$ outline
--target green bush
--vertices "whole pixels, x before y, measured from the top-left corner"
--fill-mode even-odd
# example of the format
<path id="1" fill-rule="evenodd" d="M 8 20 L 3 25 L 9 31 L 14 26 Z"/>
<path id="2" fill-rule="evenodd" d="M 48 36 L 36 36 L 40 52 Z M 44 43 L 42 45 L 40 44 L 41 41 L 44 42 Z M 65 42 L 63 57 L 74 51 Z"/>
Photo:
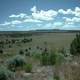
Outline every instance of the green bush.
<path id="1" fill-rule="evenodd" d="M 0 50 L 0 54 L 3 54 L 3 50 L 1 48 Z"/>
<path id="2" fill-rule="evenodd" d="M 80 54 L 80 33 L 76 35 L 76 36 L 72 42 L 70 46 L 70 52 L 72 55 L 76 55 Z"/>
<path id="3" fill-rule="evenodd" d="M 8 69 L 12 70 L 10 71 L 15 71 L 18 67 L 22 67 L 21 68 L 24 66 L 25 62 L 24 57 L 23 57 L 19 55 L 18 55 L 14 57 L 8 61 Z"/>
<path id="4" fill-rule="evenodd" d="M 53 80 L 60 80 L 60 77 L 58 75 L 54 75 L 54 76 Z"/>
<path id="5" fill-rule="evenodd" d="M 41 54 L 34 52 L 33 52 L 32 56 L 35 60 L 36 59 L 40 60 L 41 58 Z"/>
<path id="6" fill-rule="evenodd" d="M 26 52 L 28 52 L 28 49 L 25 49 Z"/>
<path id="7" fill-rule="evenodd" d="M 26 52 L 25 54 L 26 56 L 30 56 L 30 52 Z"/>
<path id="8" fill-rule="evenodd" d="M 30 73 L 32 70 L 32 64 L 28 63 L 24 65 L 24 68 L 25 72 Z"/>
<path id="9" fill-rule="evenodd" d="M 22 51 L 21 49 L 19 52 L 20 55 L 23 55 L 24 53 L 23 49 Z"/>
<path id="10" fill-rule="evenodd" d="M 54 65 L 56 63 L 57 55 L 55 52 L 51 52 L 50 54 L 50 58 L 49 61 L 50 65 Z"/>
<path id="11" fill-rule="evenodd" d="M 63 53 L 60 53 L 56 50 L 53 55 L 53 58 L 55 63 L 53 64 L 60 64 L 65 61 L 65 57 Z"/>
<path id="12" fill-rule="evenodd" d="M 62 62 L 64 60 L 64 56 L 61 52 L 60 54 L 57 50 L 55 51 L 51 51 L 50 53 L 44 52 L 42 53 L 41 58 L 41 64 L 44 65 L 54 65 L 58 63 L 58 64 Z"/>
<path id="13" fill-rule="evenodd" d="M 49 54 L 48 53 L 44 51 L 43 53 L 42 51 L 41 60 L 41 64 L 44 65 L 48 65 L 49 63 Z"/>
<path id="14" fill-rule="evenodd" d="M 10 80 L 12 77 L 13 73 L 4 67 L 0 67 L 0 80 Z"/>

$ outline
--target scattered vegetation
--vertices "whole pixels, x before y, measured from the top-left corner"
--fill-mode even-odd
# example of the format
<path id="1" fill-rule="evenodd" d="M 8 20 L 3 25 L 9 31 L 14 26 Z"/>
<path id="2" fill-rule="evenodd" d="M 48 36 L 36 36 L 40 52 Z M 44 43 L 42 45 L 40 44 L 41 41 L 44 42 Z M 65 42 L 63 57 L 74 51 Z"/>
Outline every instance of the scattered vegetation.
<path id="1" fill-rule="evenodd" d="M 0 80 L 11 80 L 11 79 L 13 75 L 13 73 L 4 67 L 2 66 L 0 66 Z"/>
<path id="2" fill-rule="evenodd" d="M 25 72 L 30 73 L 32 70 L 32 64 L 30 63 L 28 63 L 24 65 L 24 68 Z"/>
<path id="3" fill-rule="evenodd" d="M 48 65 L 49 63 L 49 54 L 45 51 L 43 51 L 41 57 L 41 64 L 44 65 Z"/>
<path id="4" fill-rule="evenodd" d="M 72 66 L 71 69 L 69 69 L 63 72 L 66 72 L 72 70 L 70 74 L 73 76 L 68 76 L 73 78 L 71 79 L 73 80 L 80 80 L 79 75 L 80 74 L 79 70 L 79 66 L 80 66 L 76 61 L 72 60 L 73 56 L 71 56 L 71 59 L 69 62 L 68 57 L 69 56 L 71 55 L 68 55 L 69 54 L 76 56 L 74 55 L 80 55 L 80 33 L 76 35 L 76 36 L 73 40 L 70 46 L 70 51 L 69 51 L 65 48 L 67 48 L 67 43 L 69 43 L 72 41 L 67 42 L 66 43 L 65 38 L 63 41 L 65 41 L 64 43 L 60 43 L 62 42 L 62 39 L 61 38 L 61 42 L 58 42 L 60 37 L 59 37 L 60 35 L 56 38 L 56 36 L 54 37 L 52 41 L 48 41 L 49 39 L 48 37 L 48 39 L 44 37 L 42 43 L 42 39 L 40 40 L 39 41 L 40 37 L 36 38 L 36 36 L 32 37 L 29 34 L 28 36 L 30 37 L 25 37 L 28 35 L 24 34 L 20 35 L 20 34 L 18 35 L 14 35 L 17 33 L 9 35 L 7 39 L 2 40 L 1 38 L 0 43 L 0 65 L 2 66 L 2 65 L 6 67 L 4 67 L 0 67 L 0 80 L 14 80 L 10 78 L 13 76 L 14 76 L 14 74 L 12 75 L 10 74 L 15 73 L 16 76 L 18 76 L 17 72 L 20 72 L 19 77 L 20 78 L 22 79 L 22 73 L 25 76 L 31 75 L 30 77 L 35 75 L 37 75 L 35 76 L 40 75 L 41 78 L 41 75 L 46 77 L 48 77 L 43 74 L 49 74 L 49 75 L 53 73 L 55 75 L 52 76 L 51 76 L 51 80 L 53 77 L 54 76 L 54 79 L 53 80 L 58 80 L 62 79 L 60 77 L 65 75 L 58 76 L 58 75 L 59 70 L 63 70 L 61 69 L 66 68 L 66 66 L 64 66 L 64 62 L 68 67 L 71 66 Z M 52 46 L 55 45 L 56 47 L 58 49 L 54 49 L 56 48 Z M 52 39 L 52 32 L 50 38 Z M 79 60 L 80 62 L 80 60 L 76 58 L 78 62 Z M 35 73 L 31 73 L 32 71 L 34 72 L 35 70 Z M 58 48 L 56 45 L 60 46 Z M 54 41 L 56 40 L 57 44 Z M 47 69 L 51 69 L 48 71 L 47 70 Z M 54 73 L 55 73 L 57 74 L 56 76 Z M 5 53 L 4 54 L 4 55 L 1 54 Z M 51 70 L 55 69 L 54 70 L 54 71 Z M 50 72 L 52 73 L 48 73 L 48 72 Z M 76 76 L 74 76 L 75 73 Z M 66 52 L 68 51 L 68 53 Z M 6 61 L 7 59 L 7 63 Z M 62 62 L 63 64 L 61 64 Z M 62 37 L 63 39 L 63 36 Z M 61 46 L 62 45 L 64 46 Z"/>
<path id="5" fill-rule="evenodd" d="M 19 53 L 20 55 L 24 55 L 24 51 L 22 50 L 20 50 Z"/>
<path id="6" fill-rule="evenodd" d="M 50 57 L 49 61 L 51 65 L 55 65 L 56 63 L 57 54 L 54 52 L 52 52 L 50 53 Z"/>
<path id="7" fill-rule="evenodd" d="M 16 69 L 20 67 L 20 68 L 24 68 L 23 67 L 25 63 L 24 57 L 23 57 L 19 55 L 16 56 L 12 58 L 8 61 L 8 69 L 12 71 L 16 71 Z"/>
<path id="8" fill-rule="evenodd" d="M 3 54 L 3 50 L 1 48 L 0 50 L 0 54 Z"/>
<path id="9" fill-rule="evenodd" d="M 25 39 L 25 38 L 21 41 L 24 43 L 32 42 L 32 38 L 30 39 Z"/>
<path id="10" fill-rule="evenodd" d="M 30 52 L 28 50 L 25 54 L 26 56 L 30 56 Z"/>
<path id="11" fill-rule="evenodd" d="M 53 80 L 60 80 L 60 77 L 58 75 L 54 75 L 54 76 Z"/>
<path id="12" fill-rule="evenodd" d="M 64 59 L 64 55 L 63 54 L 58 52 L 58 50 L 53 50 L 55 51 L 50 51 L 50 53 L 49 53 L 45 51 L 44 51 L 41 56 L 41 64 L 44 65 L 54 65 L 58 63 L 61 63 Z"/>

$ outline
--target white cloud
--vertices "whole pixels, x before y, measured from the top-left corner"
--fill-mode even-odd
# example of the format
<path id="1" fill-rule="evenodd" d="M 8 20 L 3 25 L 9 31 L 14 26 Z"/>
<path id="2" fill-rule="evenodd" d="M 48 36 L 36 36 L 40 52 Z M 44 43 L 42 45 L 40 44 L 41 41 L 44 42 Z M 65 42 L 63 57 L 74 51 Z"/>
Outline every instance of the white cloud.
<path id="1" fill-rule="evenodd" d="M 18 20 L 14 20 L 16 21 L 11 21 L 11 24 L 15 25 L 16 24 L 21 24 L 22 22 Z"/>
<path id="2" fill-rule="evenodd" d="M 78 17 L 80 17 L 80 8 L 79 7 L 75 7 L 75 9 L 74 10 L 68 9 L 67 10 L 61 9 L 58 10 L 58 13 L 62 14 L 66 15 L 64 14 L 69 14 L 74 15 Z"/>
<path id="3" fill-rule="evenodd" d="M 0 24 L 0 26 L 6 26 L 12 24 L 9 22 L 5 22 L 2 24 Z"/>
<path id="4" fill-rule="evenodd" d="M 34 19 L 27 19 L 20 21 L 21 20 L 16 20 L 8 22 L 4 22 L 3 24 L 0 24 L 0 26 L 6 26 L 11 25 L 12 26 L 13 25 L 14 26 L 18 24 L 26 23 L 30 22 L 33 23 L 31 22 L 36 23 L 41 23 L 42 21 Z"/>
<path id="5" fill-rule="evenodd" d="M 50 23 L 38 24 L 36 24 L 36 29 L 52 29 L 52 23 L 48 22 Z"/>
<path id="6" fill-rule="evenodd" d="M 54 22 L 53 25 L 56 26 L 60 26 L 64 24 L 61 22 Z"/>
<path id="7" fill-rule="evenodd" d="M 8 17 L 11 18 L 32 18 L 33 16 L 34 19 L 45 20 L 53 20 L 54 18 L 53 17 L 57 16 L 58 12 L 57 14 L 57 11 L 52 10 L 48 10 L 46 11 L 42 10 L 38 11 L 36 6 L 34 6 L 29 10 L 32 11 L 32 15 L 28 15 L 24 13 L 21 13 L 17 15 L 13 14 Z"/>
<path id="8" fill-rule="evenodd" d="M 76 17 L 70 18 L 64 17 L 65 21 L 65 24 L 69 24 L 80 23 L 80 18 Z"/>
<path id="9" fill-rule="evenodd" d="M 33 6 L 31 9 L 31 11 L 35 13 L 36 11 L 37 13 L 37 9 L 36 6 Z"/>
<path id="10" fill-rule="evenodd" d="M 70 9 L 65 10 L 61 9 L 60 10 L 59 8 L 58 13 L 65 14 L 73 14 L 73 11 Z"/>
<path id="11" fill-rule="evenodd" d="M 24 25 L 24 26 L 29 23 L 31 23 L 30 27 L 32 25 L 33 25 L 31 29 L 62 29 L 60 28 L 65 29 L 72 29 L 70 28 L 74 29 L 73 28 L 75 29 L 77 28 L 74 28 L 75 26 L 75 23 L 79 24 L 80 22 L 80 8 L 79 7 L 75 7 L 75 9 L 74 10 L 70 9 L 65 9 L 67 10 L 61 9 L 60 9 L 56 11 L 52 9 L 46 10 L 38 10 L 36 6 L 34 6 L 29 10 L 31 11 L 31 15 L 29 15 L 25 13 L 21 13 L 17 15 L 15 14 L 10 15 L 9 18 L 10 20 L 7 21 L 2 24 L 0 24 L 0 26 L 7 26 L 8 29 L 8 25 L 10 29 L 10 27 L 14 27 L 17 26 L 15 27 L 22 25 L 20 26 Z M 73 25 L 74 27 L 72 27 Z M 36 27 L 33 27 L 34 26 Z"/>
<path id="12" fill-rule="evenodd" d="M 52 28 L 52 23 L 47 23 L 46 25 L 45 23 L 45 28 Z"/>
<path id="13" fill-rule="evenodd" d="M 53 23 L 50 22 L 46 23 L 41 25 L 41 23 L 38 27 L 41 29 L 60 29 L 64 24 L 61 22 L 51 22 Z M 38 24 L 37 23 L 37 25 L 38 25 Z"/>
<path id="14" fill-rule="evenodd" d="M 80 18 L 76 17 L 73 17 L 72 20 L 74 22 L 79 22 L 80 24 Z"/>
<path id="15" fill-rule="evenodd" d="M 76 26 L 72 24 L 66 24 L 60 28 L 63 30 L 79 30 L 79 26 Z"/>
<path id="16" fill-rule="evenodd" d="M 76 7 L 75 10 L 74 14 L 76 15 L 74 16 L 80 17 L 80 8 L 78 7 Z"/>
<path id="17" fill-rule="evenodd" d="M 9 22 L 5 22 L 2 24 L 0 24 L 0 26 L 3 26 L 14 25 L 22 23 L 22 22 L 18 20 L 16 20 Z"/>
<path id="18" fill-rule="evenodd" d="M 53 29 L 59 29 L 65 24 L 62 22 L 54 22 L 52 25 Z"/>
<path id="19" fill-rule="evenodd" d="M 37 26 L 40 27 L 43 25 L 40 23 L 38 23 Z"/>
<path id="20" fill-rule="evenodd" d="M 34 22 L 38 23 L 42 22 L 42 21 L 35 19 L 26 19 L 22 22 Z"/>
<path id="21" fill-rule="evenodd" d="M 47 20 L 53 20 L 53 17 L 57 15 L 57 12 L 52 10 L 45 11 L 41 10 L 40 12 L 32 13 L 32 15 L 34 19 Z"/>
<path id="22" fill-rule="evenodd" d="M 24 18 L 28 15 L 27 14 L 21 13 L 18 15 L 13 14 L 8 17 L 10 18 Z"/>
<path id="23" fill-rule="evenodd" d="M 48 10 L 46 11 L 42 10 L 38 11 L 35 5 L 32 9 L 31 7 L 32 14 L 32 16 L 34 19 L 45 20 L 53 20 L 53 17 L 57 15 L 57 12 L 53 10 Z"/>

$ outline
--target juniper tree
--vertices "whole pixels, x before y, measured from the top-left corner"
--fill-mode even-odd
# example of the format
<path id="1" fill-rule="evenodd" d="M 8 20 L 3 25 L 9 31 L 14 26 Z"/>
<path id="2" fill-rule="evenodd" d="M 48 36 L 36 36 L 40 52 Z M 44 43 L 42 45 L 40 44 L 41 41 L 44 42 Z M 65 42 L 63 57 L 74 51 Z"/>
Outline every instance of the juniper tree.
<path id="1" fill-rule="evenodd" d="M 72 42 L 70 46 L 70 53 L 73 55 L 79 55 L 80 53 L 80 33 L 76 34 L 76 36 Z"/>

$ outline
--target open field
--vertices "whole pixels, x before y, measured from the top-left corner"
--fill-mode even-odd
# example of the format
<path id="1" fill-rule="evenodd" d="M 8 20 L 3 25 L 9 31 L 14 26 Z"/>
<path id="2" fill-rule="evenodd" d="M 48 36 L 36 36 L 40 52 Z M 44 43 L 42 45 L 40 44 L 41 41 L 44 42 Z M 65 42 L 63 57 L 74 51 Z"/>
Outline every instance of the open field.
<path id="1" fill-rule="evenodd" d="M 8 32 L 4 34 L 4 33 L 5 32 L 1 33 L 0 40 L 5 42 L 7 40 L 12 41 L 10 40 L 15 40 L 15 43 L 14 44 L 10 43 L 11 44 L 5 44 L 3 45 L 4 49 L 4 53 L 7 53 L 10 54 L 8 53 L 13 54 L 17 53 L 15 54 L 20 53 L 18 52 L 22 49 L 25 50 L 25 49 L 30 47 L 32 52 L 34 51 L 35 53 L 37 50 L 36 48 L 37 46 L 44 49 L 46 46 L 48 49 L 63 48 L 68 48 L 69 49 L 70 44 L 74 38 L 76 34 L 77 33 L 65 33 L 67 32 L 63 33 L 39 33 L 41 32 L 37 33 L 39 32 L 35 33 L 28 33 L 22 32 L 24 33 L 20 32 L 22 33 L 18 32 L 11 32 L 13 33 L 9 32 Z M 32 41 L 28 43 L 26 43 L 28 42 L 24 43 L 20 41 L 24 39 L 29 39 L 32 38 Z M 11 46 L 11 48 L 7 48 L 10 46 Z M 18 35 L 20 36 L 15 36 Z"/>
<path id="2" fill-rule="evenodd" d="M 14 74 L 17 76 L 13 79 L 16 80 L 27 80 L 25 79 L 30 80 L 54 80 L 53 78 L 54 75 L 56 74 L 62 78 L 58 79 L 54 79 L 56 80 L 60 80 L 62 79 L 69 80 L 75 80 L 77 79 L 72 79 L 72 78 L 77 70 L 78 70 L 80 65 L 78 67 L 76 71 L 76 68 L 77 66 L 73 63 L 76 62 L 80 59 L 80 58 L 72 58 L 69 56 L 64 60 L 63 60 L 61 64 L 57 64 L 53 66 L 52 65 L 44 66 L 41 65 L 40 56 L 35 54 L 42 54 L 42 53 L 46 48 L 49 54 L 51 50 L 54 51 L 54 50 L 63 49 L 63 48 L 68 52 L 69 52 L 70 46 L 70 45 L 72 41 L 76 36 L 76 33 L 78 32 L 53 32 L 55 33 L 51 32 L 34 32 L 32 33 L 28 32 L 30 33 L 24 32 L 1 32 L 0 35 L 0 65 L 6 66 L 7 68 L 7 60 L 12 58 L 17 55 L 21 55 L 25 59 L 26 63 L 31 63 L 33 65 L 32 72 L 30 73 L 25 73 L 23 69 L 18 69 Z M 69 72 L 71 72 L 73 67 L 74 67 L 74 71 L 75 70 L 73 75 Z M 29 52 L 29 54 L 27 57 L 26 53 Z M 12 78 L 11 80 L 13 80 Z M 79 80 L 78 78 L 77 80 Z"/>
<path id="3" fill-rule="evenodd" d="M 10 40 L 14 39 L 15 41 L 16 39 L 20 41 L 19 42 L 21 41 L 19 40 L 30 38 L 32 38 L 32 42 L 24 44 L 20 43 L 18 43 L 18 41 L 15 45 L 11 45 L 14 47 L 12 47 L 14 50 L 15 47 L 13 46 L 15 46 L 19 44 L 21 45 L 21 47 L 21 48 L 25 48 L 30 46 L 31 47 L 33 48 L 37 46 L 44 47 L 45 45 L 45 41 L 46 43 L 46 45 L 50 48 L 63 48 L 63 47 L 67 48 L 68 46 L 68 49 L 70 44 L 74 38 L 76 34 L 77 33 L 35 33 L 31 35 L 27 36 L 27 32 L 24 37 L 24 35 L 19 35 L 18 37 L 13 37 L 11 36 L 10 38 L 9 34 L 10 34 L 9 32 L 8 37 L 4 35 L 6 34 L 3 35 L 5 36 L 1 36 L 0 39 L 1 40 L 5 41 L 6 39 Z M 15 33 L 17 34 L 11 33 L 14 34 L 14 36 L 15 36 L 20 33 Z M 19 47 L 20 49 L 20 46 L 18 46 Z"/>

